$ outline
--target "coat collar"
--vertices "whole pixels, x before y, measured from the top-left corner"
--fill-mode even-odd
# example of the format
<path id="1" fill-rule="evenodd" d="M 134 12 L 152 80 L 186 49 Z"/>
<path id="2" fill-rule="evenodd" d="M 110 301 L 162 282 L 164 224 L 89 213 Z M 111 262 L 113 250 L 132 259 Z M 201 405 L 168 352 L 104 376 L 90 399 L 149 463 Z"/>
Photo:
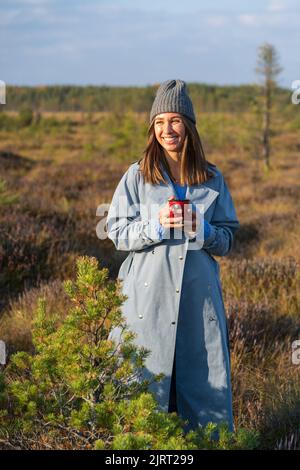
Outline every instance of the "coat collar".
<path id="1" fill-rule="evenodd" d="M 204 204 L 204 213 L 218 196 L 219 192 L 211 188 L 204 183 L 197 185 L 187 185 L 186 195 L 186 199 L 190 200 L 192 204 Z M 176 192 L 174 188 L 173 183 L 168 174 L 166 170 L 162 167 L 162 172 L 164 176 L 167 181 L 167 198 L 171 196 L 177 197 Z M 161 185 L 166 186 L 165 183 L 161 183 Z"/>

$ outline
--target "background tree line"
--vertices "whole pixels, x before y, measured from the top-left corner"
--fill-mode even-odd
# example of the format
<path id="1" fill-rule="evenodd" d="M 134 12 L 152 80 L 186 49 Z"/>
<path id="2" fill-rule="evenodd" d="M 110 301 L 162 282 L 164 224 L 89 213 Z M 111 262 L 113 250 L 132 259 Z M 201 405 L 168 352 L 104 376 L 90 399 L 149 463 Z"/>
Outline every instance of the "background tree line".
<path id="1" fill-rule="evenodd" d="M 117 112 L 125 110 L 136 112 L 148 112 L 153 102 L 158 85 L 139 87 L 88 86 L 60 85 L 31 87 L 27 86 L 15 86 L 7 85 L 7 103 L 5 107 L 0 108 L 1 111 L 19 111 L 21 107 L 27 106 L 36 111 L 46 111 L 50 112 L 69 111 L 100 112 Z M 195 83 L 188 83 L 188 89 L 195 108 L 200 112 L 211 112 L 215 111 L 228 112 L 246 112 L 256 101 L 261 91 L 257 84 L 234 86 L 223 86 Z M 274 100 L 278 109 L 283 112 L 290 108 L 290 89 L 277 87 L 275 91 Z"/>

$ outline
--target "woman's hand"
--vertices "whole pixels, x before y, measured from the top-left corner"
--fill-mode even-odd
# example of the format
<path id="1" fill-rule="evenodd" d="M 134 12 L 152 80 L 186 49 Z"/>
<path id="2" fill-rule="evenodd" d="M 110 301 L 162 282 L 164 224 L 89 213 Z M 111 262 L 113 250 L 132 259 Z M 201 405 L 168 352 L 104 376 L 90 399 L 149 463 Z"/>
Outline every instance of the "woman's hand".
<path id="1" fill-rule="evenodd" d="M 184 227 L 182 214 L 180 209 L 171 208 L 174 214 L 174 217 L 170 217 L 170 210 L 169 203 L 168 203 L 160 210 L 159 215 L 159 220 L 160 224 L 166 228 L 180 228 Z M 167 201 L 174 199 L 174 195 L 167 199 L 169 200 Z"/>
<path id="2" fill-rule="evenodd" d="M 183 219 L 181 209 L 176 209 L 173 205 L 172 210 L 174 214 L 174 217 L 170 217 L 170 211 L 169 202 L 159 211 L 159 220 L 160 224 L 166 228 L 184 228 L 184 231 L 189 234 L 196 231 L 196 229 L 198 226 L 196 216 L 196 212 L 190 207 L 185 208 L 184 219 Z M 168 201 L 174 199 L 174 196 L 168 197 Z"/>

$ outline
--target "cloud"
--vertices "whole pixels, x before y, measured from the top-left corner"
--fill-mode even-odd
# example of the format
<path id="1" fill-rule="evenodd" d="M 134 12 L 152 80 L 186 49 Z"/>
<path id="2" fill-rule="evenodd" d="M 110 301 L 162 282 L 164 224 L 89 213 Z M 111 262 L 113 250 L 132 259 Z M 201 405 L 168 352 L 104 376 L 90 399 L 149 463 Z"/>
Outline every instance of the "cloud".
<path id="1" fill-rule="evenodd" d="M 237 16 L 239 22 L 244 25 L 251 26 L 257 26 L 259 21 L 259 17 L 257 15 L 249 14 L 243 14 Z"/>
<path id="2" fill-rule="evenodd" d="M 80 69 L 80 79 L 84 82 L 104 80 L 108 83 L 138 83 L 159 80 L 158 76 L 186 73 L 186 77 L 193 80 L 198 76 L 208 81 L 214 81 L 217 73 L 225 81 L 246 80 L 255 58 L 256 45 L 265 40 L 279 45 L 286 58 L 300 36 L 298 23 L 299 9 L 298 0 L 270 0 L 266 2 L 255 0 L 251 4 L 232 0 L 219 0 L 210 4 L 194 0 L 186 3 L 185 11 L 181 10 L 185 4 L 176 0 L 163 2 L 142 0 L 138 2 L 131 0 L 85 0 L 10 0 L 0 0 L 0 21 L 2 36 L 0 60 L 2 70 L 6 73 L 6 82 L 13 76 L 21 80 L 34 81 L 53 80 L 65 82 L 74 77 L 74 70 Z M 98 70 L 98 78 L 93 71 Z"/>
<path id="3" fill-rule="evenodd" d="M 267 7 L 267 10 L 271 12 L 281 12 L 285 10 L 286 10 L 287 6 L 285 1 L 283 0 L 269 0 L 269 3 Z"/>
<path id="4" fill-rule="evenodd" d="M 0 11 L 0 24 L 7 29 L 29 25 L 33 27 L 39 27 L 39 25 L 64 24 L 74 23 L 80 20 L 80 15 L 77 15 L 76 10 L 76 2 L 71 6 L 63 2 L 59 2 L 56 0 L 12 0 L 9 4 L 5 3 L 9 0 L 1 0 Z"/>

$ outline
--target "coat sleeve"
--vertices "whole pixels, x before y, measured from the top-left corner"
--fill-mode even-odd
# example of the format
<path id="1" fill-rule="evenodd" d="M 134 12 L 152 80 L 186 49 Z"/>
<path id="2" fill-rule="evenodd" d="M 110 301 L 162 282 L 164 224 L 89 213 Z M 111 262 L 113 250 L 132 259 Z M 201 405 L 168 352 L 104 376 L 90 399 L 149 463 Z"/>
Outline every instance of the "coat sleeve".
<path id="1" fill-rule="evenodd" d="M 203 244 L 203 248 L 210 254 L 218 256 L 225 256 L 231 251 L 233 244 L 234 236 L 239 227 L 239 221 L 238 221 L 234 205 L 231 195 L 223 175 L 220 172 L 220 183 L 219 194 L 216 200 L 215 206 L 212 218 L 210 222 L 210 234 Z"/>
<path id="2" fill-rule="evenodd" d="M 136 251 L 161 242 L 162 238 L 160 231 L 157 217 L 149 218 L 144 215 L 141 217 L 136 170 L 129 168 L 123 176 L 117 186 L 110 205 L 107 217 L 106 224 L 108 237 L 112 240 L 117 250 L 128 251 Z"/>

